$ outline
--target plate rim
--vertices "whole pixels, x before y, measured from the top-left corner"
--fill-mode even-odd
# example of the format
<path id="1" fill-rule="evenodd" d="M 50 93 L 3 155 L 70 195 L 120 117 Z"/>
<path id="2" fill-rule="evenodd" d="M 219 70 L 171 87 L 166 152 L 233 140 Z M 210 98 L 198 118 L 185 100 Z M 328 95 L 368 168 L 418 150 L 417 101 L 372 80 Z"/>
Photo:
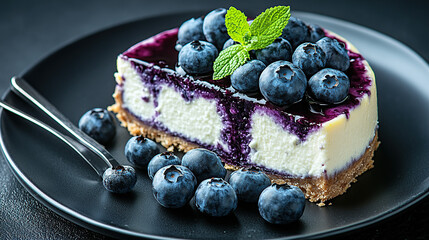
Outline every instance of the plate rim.
<path id="1" fill-rule="evenodd" d="M 68 220 L 80 226 L 105 235 L 112 232 L 115 236 L 124 236 L 136 238 L 165 239 L 181 239 L 177 238 L 150 234 L 132 231 L 110 225 L 94 220 L 67 207 L 47 195 L 30 181 L 21 171 L 15 163 L 6 148 L 1 127 L 4 109 L 0 108 L 0 145 L 2 154 L 12 171 L 14 175 L 20 183 L 33 197 L 49 209 Z M 338 235 L 357 230 L 385 220 L 404 211 L 429 196 L 429 186 L 426 189 L 412 196 L 406 201 L 399 205 L 391 209 L 366 219 L 354 223 L 324 231 L 322 231 L 306 234 L 281 237 L 276 239 L 311 239 Z M 141 21 L 149 21 L 152 19 L 170 17 L 180 15 L 196 13 L 201 13 L 201 11 L 182 11 L 172 13 L 140 18 L 113 25 L 87 34 L 81 37 L 67 41 L 40 58 L 32 65 L 19 74 L 24 77 L 44 62 L 53 57 L 63 49 L 105 32 Z M 429 69 L 429 64 L 416 52 L 407 45 L 395 39 L 390 36 L 367 27 L 341 19 L 320 14 L 301 11 L 294 11 L 297 15 L 320 19 L 337 24 L 344 25 L 358 31 L 381 38 L 404 50 Z M 12 92 L 10 86 L 1 96 L 2 101 Z"/>

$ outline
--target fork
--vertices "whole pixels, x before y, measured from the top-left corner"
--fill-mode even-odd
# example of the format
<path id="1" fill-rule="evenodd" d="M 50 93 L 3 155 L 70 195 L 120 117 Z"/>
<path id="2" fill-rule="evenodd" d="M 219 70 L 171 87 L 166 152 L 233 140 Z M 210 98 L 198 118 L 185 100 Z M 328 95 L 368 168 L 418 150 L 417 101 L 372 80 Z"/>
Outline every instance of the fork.
<path id="1" fill-rule="evenodd" d="M 79 142 L 68 136 L 63 134 L 55 129 L 33 117 L 10 105 L 5 102 L 0 100 L 0 106 L 4 109 L 21 117 L 46 130 L 61 140 L 69 146 L 81 156 L 97 173 L 101 177 L 106 169 L 112 166 L 106 164 L 106 162 L 94 160 L 94 156 L 89 149 Z"/>
<path id="2" fill-rule="evenodd" d="M 69 120 L 47 100 L 22 78 L 16 76 L 11 79 L 11 83 L 12 91 L 25 100 L 31 103 L 40 109 L 55 121 L 67 131 L 73 135 L 77 140 L 92 151 L 102 159 L 108 167 L 115 167 L 119 165 L 119 164 L 107 150 L 100 144 L 86 134 L 77 127 Z M 97 173 L 100 173 L 99 169 L 97 167 Z M 100 169 L 104 172 L 105 169 Z"/>
<path id="3" fill-rule="evenodd" d="M 135 170 L 128 166 L 121 166 L 107 150 L 100 144 L 86 134 L 77 127 L 29 84 L 23 79 L 19 77 L 13 77 L 11 80 L 11 85 L 12 91 L 22 98 L 40 109 L 55 121 L 68 132 L 76 138 L 77 140 L 60 132 L 37 119 L 0 100 L 0 106 L 6 110 L 17 115 L 50 132 L 69 146 L 81 156 L 95 171 L 103 180 L 103 184 L 107 190 L 112 191 L 111 187 L 116 183 L 120 185 L 120 179 L 111 178 L 112 174 L 122 178 L 128 178 L 124 181 L 130 180 L 130 171 L 132 171 L 135 176 Z M 106 177 L 105 172 L 109 172 L 109 176 Z M 119 170 L 116 174 L 114 170 Z M 114 171 L 107 171 L 109 169 Z"/>

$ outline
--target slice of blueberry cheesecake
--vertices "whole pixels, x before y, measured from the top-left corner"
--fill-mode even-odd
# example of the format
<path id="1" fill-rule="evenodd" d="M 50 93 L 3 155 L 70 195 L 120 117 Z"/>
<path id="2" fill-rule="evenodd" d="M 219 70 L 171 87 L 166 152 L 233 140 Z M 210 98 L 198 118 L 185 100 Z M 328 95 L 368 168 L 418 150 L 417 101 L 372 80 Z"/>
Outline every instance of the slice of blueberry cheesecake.
<path id="1" fill-rule="evenodd" d="M 352 44 L 339 36 L 316 25 L 308 25 L 299 19 L 290 16 L 288 7 L 277 7 L 268 9 L 249 23 L 243 13 L 232 7 L 228 10 L 218 8 L 202 18 L 187 20 L 181 27 L 162 32 L 133 46 L 118 56 L 117 61 L 115 104 L 110 108 L 132 135 L 142 135 L 157 141 L 167 148 L 186 151 L 200 146 L 216 152 L 223 160 L 227 169 L 234 170 L 244 167 L 256 167 L 266 172 L 274 182 L 291 184 L 300 187 L 310 201 L 325 201 L 344 193 L 357 176 L 373 167 L 373 155 L 379 144 L 377 136 L 378 121 L 375 76 L 369 65 Z"/>

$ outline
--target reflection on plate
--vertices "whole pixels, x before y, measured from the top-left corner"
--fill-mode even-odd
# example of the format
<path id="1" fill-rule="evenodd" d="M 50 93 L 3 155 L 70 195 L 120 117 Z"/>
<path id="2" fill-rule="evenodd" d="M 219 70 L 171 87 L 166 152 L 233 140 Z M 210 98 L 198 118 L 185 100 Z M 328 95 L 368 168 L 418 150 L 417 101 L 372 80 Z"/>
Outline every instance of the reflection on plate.
<path id="1" fill-rule="evenodd" d="M 379 133 L 382 144 L 375 156 L 375 168 L 362 175 L 345 194 L 331 201 L 333 206 L 321 208 L 312 203 L 307 203 L 303 217 L 296 223 L 285 226 L 274 226 L 267 223 L 259 216 L 256 205 L 240 204 L 234 214 L 225 218 L 209 218 L 200 214 L 190 205 L 182 209 L 171 210 L 162 208 L 152 196 L 151 185 L 145 169 L 138 170 L 138 182 L 133 193 L 125 195 L 114 195 L 105 191 L 98 177 L 89 166 L 64 144 L 48 134 L 26 122 L 2 111 L 1 116 L 1 142 L 5 156 L 17 177 L 33 196 L 57 213 L 74 222 L 95 231 L 115 236 L 197 238 L 298 238 L 336 234 L 365 226 L 385 218 L 406 208 L 428 195 L 429 184 L 426 158 L 429 154 L 429 137 L 426 126 L 429 121 L 429 109 L 420 106 L 429 104 L 429 85 L 426 78 L 429 74 L 429 66 L 418 56 L 408 48 L 394 40 L 376 32 L 347 22 L 312 14 L 296 13 L 295 15 L 308 22 L 316 23 L 347 38 L 361 51 L 375 71 L 378 86 L 380 127 Z M 95 107 L 106 107 L 114 102 L 111 96 L 114 89 L 115 60 L 117 55 L 133 44 L 163 30 L 176 27 L 178 23 L 203 13 L 188 13 L 157 17 L 133 22 L 100 32 L 78 41 L 54 53 L 24 74 L 24 78 L 75 123 L 86 110 Z M 126 130 L 121 128 L 115 140 L 107 149 L 122 163 L 127 163 L 123 153 L 124 145 L 130 136 Z M 38 117 L 51 125 L 55 124 L 9 92 L 5 97 L 6 101 Z M 406 74 L 399 69 L 407 69 Z"/>

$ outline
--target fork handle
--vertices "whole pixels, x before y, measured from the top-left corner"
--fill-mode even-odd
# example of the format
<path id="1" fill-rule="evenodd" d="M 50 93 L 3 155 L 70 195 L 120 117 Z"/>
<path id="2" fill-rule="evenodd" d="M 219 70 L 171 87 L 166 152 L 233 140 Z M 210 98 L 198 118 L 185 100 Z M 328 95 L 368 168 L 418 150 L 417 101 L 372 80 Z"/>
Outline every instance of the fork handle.
<path id="1" fill-rule="evenodd" d="M 94 153 L 88 149 L 88 148 L 72 138 L 59 132 L 46 124 L 35 118 L 2 101 L 0 99 L 0 107 L 23 118 L 32 123 L 44 129 L 52 134 L 61 140 L 74 150 L 96 171 L 98 175 L 102 178 L 104 172 L 109 166 L 105 164 L 105 162 L 100 159 L 98 161 L 94 159 L 99 159 L 99 157 L 93 155 Z"/>
<path id="2" fill-rule="evenodd" d="M 100 144 L 86 134 L 77 127 L 69 120 L 47 100 L 22 78 L 14 76 L 11 80 L 12 91 L 18 94 L 17 95 L 30 102 L 40 109 L 55 121 L 67 131 L 71 134 L 80 142 L 104 160 L 109 167 L 114 167 L 120 165 L 107 150 Z"/>

